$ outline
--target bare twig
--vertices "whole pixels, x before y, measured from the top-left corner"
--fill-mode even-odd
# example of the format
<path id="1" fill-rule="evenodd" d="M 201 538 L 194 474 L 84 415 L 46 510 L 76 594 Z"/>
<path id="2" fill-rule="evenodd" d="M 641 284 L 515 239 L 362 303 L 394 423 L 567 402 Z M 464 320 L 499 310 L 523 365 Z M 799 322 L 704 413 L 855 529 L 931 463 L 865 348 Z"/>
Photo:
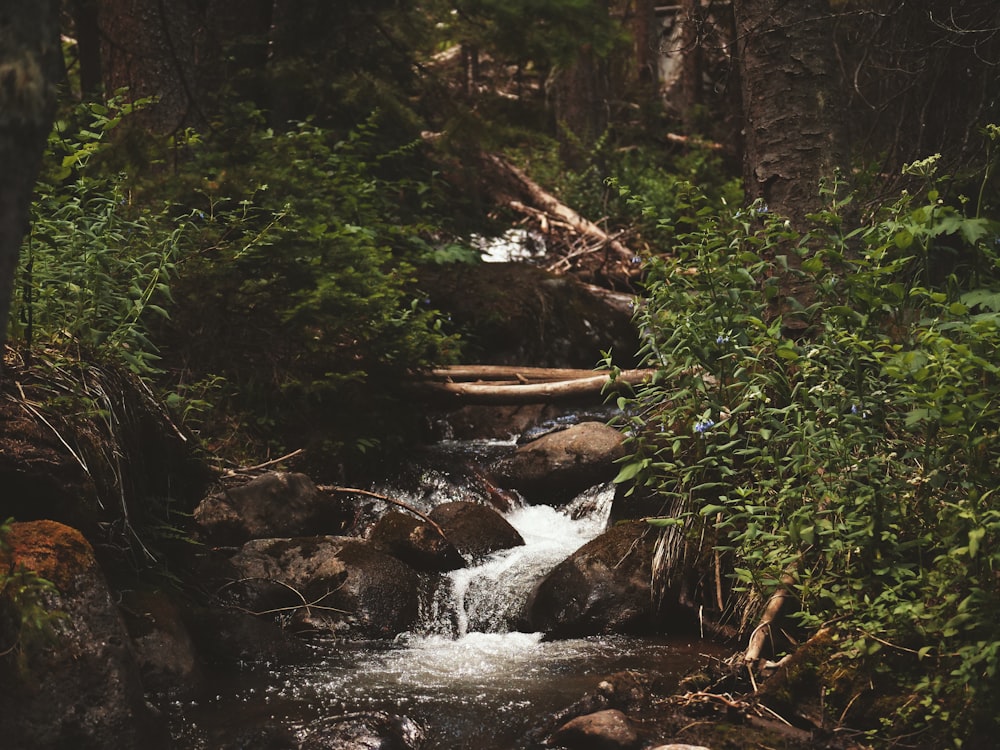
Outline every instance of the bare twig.
<path id="1" fill-rule="evenodd" d="M 328 485 L 321 485 L 317 488 L 321 490 L 349 494 L 358 494 L 374 498 L 400 507 L 412 513 L 422 519 L 437 531 L 441 537 L 447 539 L 446 534 L 439 524 L 438 524 L 425 514 L 402 501 L 397 500 L 381 494 L 366 490 L 356 488 L 352 488 Z"/>
<path id="2" fill-rule="evenodd" d="M 231 477 L 249 473 L 270 467 L 290 459 L 304 453 L 304 448 L 299 448 L 291 452 L 282 456 L 251 466 L 229 469 L 222 472 L 222 476 Z"/>

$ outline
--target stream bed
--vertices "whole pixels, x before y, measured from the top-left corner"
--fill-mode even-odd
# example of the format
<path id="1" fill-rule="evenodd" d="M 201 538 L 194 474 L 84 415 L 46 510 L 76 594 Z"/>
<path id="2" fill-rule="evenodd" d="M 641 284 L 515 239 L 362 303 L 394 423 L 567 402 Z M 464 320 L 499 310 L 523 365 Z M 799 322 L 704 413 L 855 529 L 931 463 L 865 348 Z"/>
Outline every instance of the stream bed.
<path id="1" fill-rule="evenodd" d="M 311 640 L 308 656 L 295 662 L 248 665 L 240 673 L 214 677 L 200 699 L 175 701 L 164 706 L 175 749 L 261 748 L 260 739 L 240 740 L 248 728 L 279 727 L 301 737 L 325 720 L 362 712 L 383 712 L 416 723 L 422 730 L 421 750 L 510 750 L 533 747 L 524 735 L 546 718 L 590 693 L 605 676 L 630 668 L 657 672 L 667 690 L 704 660 L 704 653 L 720 654 L 720 647 L 710 642 L 676 638 L 643 638 L 615 635 L 549 641 L 539 632 L 517 632 L 518 619 L 534 586 L 560 562 L 606 529 L 614 495 L 612 484 L 594 487 L 563 507 L 521 504 L 503 514 L 524 539 L 525 545 L 496 552 L 466 567 L 428 579 L 417 628 L 388 641 Z M 465 490 L 434 473 L 423 476 L 421 489 L 409 493 L 398 487 L 387 491 L 422 509 L 462 497 Z"/>

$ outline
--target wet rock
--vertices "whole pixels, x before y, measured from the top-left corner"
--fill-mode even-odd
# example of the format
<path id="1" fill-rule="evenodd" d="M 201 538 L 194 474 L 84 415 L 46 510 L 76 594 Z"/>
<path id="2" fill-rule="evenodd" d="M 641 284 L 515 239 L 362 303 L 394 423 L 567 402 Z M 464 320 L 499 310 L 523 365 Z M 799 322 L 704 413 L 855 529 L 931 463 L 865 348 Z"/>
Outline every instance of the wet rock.
<path id="1" fill-rule="evenodd" d="M 14 517 L 20 520 L 57 519 L 89 533 L 96 525 L 101 515 L 97 489 L 93 479 L 66 449 L 55 432 L 12 399 L 0 399 L 0 435 L 4 436 L 0 452 L 0 519 Z"/>
<path id="2" fill-rule="evenodd" d="M 144 688 L 159 692 L 183 692 L 197 689 L 201 676 L 196 650 L 185 623 L 182 611 L 169 595 L 161 591 L 130 591 L 125 594 L 122 607 L 125 622 L 132 640 L 140 670 Z"/>
<path id="3" fill-rule="evenodd" d="M 10 548 L 2 563 L 7 570 L 21 565 L 53 583 L 57 591 L 44 596 L 44 607 L 64 614 L 51 628 L 51 641 L 35 638 L 20 641 L 20 659 L 0 658 L 0 737 L 5 748 L 155 748 L 163 746 L 152 726 L 153 716 L 144 701 L 139 669 L 123 622 L 90 546 L 78 531 L 51 520 L 13 524 L 6 541 Z M 5 649 L 17 643 L 18 632 L 13 627 L 19 620 L 17 604 L 7 599 L 0 612 L 0 641 Z"/>
<path id="4" fill-rule="evenodd" d="M 363 712 L 328 718 L 318 727 L 310 727 L 298 750 L 420 750 L 424 742 L 424 732 L 421 726 L 407 717 L 388 714 L 383 712 Z"/>
<path id="5" fill-rule="evenodd" d="M 498 483 L 519 490 L 528 501 L 549 504 L 566 502 L 590 487 L 613 479 L 618 469 L 614 462 L 624 455 L 623 436 L 618 430 L 599 422 L 583 422 L 563 430 L 547 434 L 518 448 L 510 455 L 501 459 L 495 464 L 493 471 Z"/>
<path id="6" fill-rule="evenodd" d="M 418 576 L 411 568 L 366 541 L 347 537 L 321 536 L 309 537 L 250 540 L 230 561 L 240 579 L 230 589 L 230 595 L 242 606 L 252 611 L 278 614 L 291 624 L 363 637 L 390 637 L 411 628 L 417 617 L 418 605 Z"/>
<path id="7" fill-rule="evenodd" d="M 428 572 L 444 572 L 457 569 L 465 566 L 465 561 L 453 544 L 444 537 L 432 526 L 426 522 L 412 516 L 399 512 L 389 512 L 378 521 L 370 533 L 369 541 L 416 570 Z"/>
<path id="8" fill-rule="evenodd" d="M 520 534 L 496 511 L 484 505 L 463 501 L 456 501 L 438 505 L 428 516 L 443 528 L 448 539 L 461 554 L 477 559 L 499 550 L 522 546 L 524 541 Z"/>
<path id="9" fill-rule="evenodd" d="M 543 631 L 551 638 L 574 637 L 605 633 L 640 632 L 653 624 L 655 614 L 650 593 L 651 563 L 653 542 L 646 523 L 626 523 L 615 526 L 582 547 L 552 570 L 534 589 L 526 604 L 522 627 L 531 631 Z"/>
<path id="10" fill-rule="evenodd" d="M 341 497 L 325 493 L 318 489 L 309 477 L 299 473 L 270 472 L 237 487 L 225 489 L 206 497 L 194 511 L 194 517 L 207 541 L 213 544 L 236 546 L 250 539 L 298 536 L 310 534 L 336 534 L 343 530 L 352 515 Z"/>
<path id="11" fill-rule="evenodd" d="M 192 607 L 185 611 L 185 620 L 201 663 L 223 670 L 240 670 L 248 665 L 295 661 L 309 655 L 309 648 L 299 639 L 295 638 L 271 620 L 234 609 L 205 607 Z"/>
<path id="12" fill-rule="evenodd" d="M 568 722 L 556 731 L 551 739 L 551 744 L 573 750 L 630 750 L 639 746 L 640 739 L 632 723 L 624 713 L 614 708 L 578 717 Z"/>

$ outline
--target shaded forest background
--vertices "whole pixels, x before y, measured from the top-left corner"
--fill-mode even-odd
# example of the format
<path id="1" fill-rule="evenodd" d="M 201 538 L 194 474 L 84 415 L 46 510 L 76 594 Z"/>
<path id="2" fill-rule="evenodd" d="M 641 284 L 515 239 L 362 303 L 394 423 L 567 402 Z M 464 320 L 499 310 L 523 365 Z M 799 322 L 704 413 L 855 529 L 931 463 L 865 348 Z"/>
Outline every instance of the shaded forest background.
<path id="1" fill-rule="evenodd" d="M 134 2 L 75 0 L 61 6 L 64 55 L 60 107 L 15 299 L 14 343 L 101 348 L 153 376 L 219 450 L 232 431 L 231 447 L 267 457 L 289 448 L 308 423 L 323 423 L 334 455 L 381 442 L 399 426 L 380 421 L 379 402 L 392 394 L 402 372 L 458 357 L 458 330 L 426 305 L 419 268 L 477 259 L 473 237 L 497 235 L 532 218 L 511 208 L 511 189 L 484 154 L 500 154 L 565 203 L 595 221 L 639 259 L 669 253 L 676 236 L 699 221 L 680 184 L 693 183 L 716 205 L 758 199 L 796 222 L 822 205 L 821 180 L 860 191 L 854 206 L 863 214 L 902 185 L 901 164 L 940 151 L 943 170 L 960 176 L 984 157 L 980 129 L 995 113 L 996 12 L 989 3 L 875 2 L 743 3 L 688 1 L 676 6 L 576 0 L 438 3 Z M 570 263 L 587 281 L 629 292 L 641 291 L 641 265 L 591 252 Z M 46 271 L 57 278 L 79 271 L 92 277 L 75 302 L 47 281 L 42 249 L 47 239 L 67 252 Z M 66 221 L 89 223 L 93 242 L 50 239 Z M 102 274 L 117 278 L 134 273 L 138 294 L 94 284 Z M 132 240 L 140 231 L 165 233 L 153 249 Z M 105 311 L 117 320 L 87 321 L 75 306 Z M 361 403 L 367 413 L 347 416 L 347 405 Z"/>
<path id="2" fill-rule="evenodd" d="M 680 561 L 658 570 L 660 588 L 725 620 L 792 593 L 801 606 L 798 635 L 838 623 L 837 657 L 870 667 L 895 703 L 856 703 L 855 678 L 835 669 L 823 676 L 844 703 L 940 739 L 991 736 L 998 685 L 998 555 L 996 359 L 1000 309 L 995 151 L 1000 119 L 1000 12 L 993 1 L 688 0 L 666 7 L 642 0 L 488 0 L 409 2 L 73 0 L 59 5 L 58 103 L 12 288 L 7 367 L 57 411 L 101 412 L 109 382 L 85 363 L 137 376 L 212 456 L 230 466 L 260 463 L 305 447 L 299 466 L 321 479 L 345 481 L 412 444 L 421 416 L 401 387 L 415 371 L 488 356 L 472 320 L 449 319 L 434 282 L 481 263 L 482 238 L 527 228 L 546 241 L 546 270 L 637 297 L 643 349 L 609 358 L 610 369 L 634 356 L 661 374 L 622 403 L 631 450 L 618 481 L 663 510 L 658 558 Z M 558 221 L 531 200 L 540 190 L 593 223 L 598 235 Z M 671 558 L 664 551 L 700 536 L 698 559 Z M 483 300 L 480 320 L 511 316 L 503 300 Z"/>

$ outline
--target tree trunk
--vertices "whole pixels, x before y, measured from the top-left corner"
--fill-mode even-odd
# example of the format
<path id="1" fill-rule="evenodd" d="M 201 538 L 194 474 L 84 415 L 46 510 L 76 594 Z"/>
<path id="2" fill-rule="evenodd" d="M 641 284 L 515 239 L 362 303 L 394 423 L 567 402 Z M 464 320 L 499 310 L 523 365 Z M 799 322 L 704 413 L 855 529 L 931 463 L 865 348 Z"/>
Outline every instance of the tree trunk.
<path id="1" fill-rule="evenodd" d="M 79 67 L 80 95 L 83 99 L 98 98 L 102 95 L 101 44 L 98 17 L 99 6 L 97 0 L 72 0 L 71 9 L 77 44 Z"/>
<path id="2" fill-rule="evenodd" d="M 744 182 L 748 202 L 761 197 L 771 210 L 788 218 L 796 228 L 803 226 L 806 215 L 820 207 L 819 181 L 846 174 L 846 114 L 838 78 L 829 0 L 733 0 L 737 31 L 737 54 L 739 62 L 745 127 Z"/>
<path id="3" fill-rule="evenodd" d="M 105 89 L 109 94 L 124 88 L 130 100 L 153 96 L 157 102 L 141 115 L 151 130 L 163 133 L 174 133 L 186 126 L 201 126 L 207 121 L 200 98 L 196 61 L 204 55 L 205 29 L 190 3 L 168 4 L 162 0 L 101 0 L 99 23 L 102 45 L 101 54 Z"/>
<path id="4" fill-rule="evenodd" d="M 59 30 L 59 3 L 55 0 L 35 0 L 34 2 L 8 3 L 0 19 L 0 370 L 2 365 L 14 279 L 21 244 L 27 229 L 31 196 L 55 110 L 55 82 L 61 74 L 62 66 Z"/>
<path id="5" fill-rule="evenodd" d="M 680 41 L 682 60 L 680 80 L 680 108 L 684 121 L 685 129 L 688 134 L 698 134 L 698 108 L 702 103 L 702 82 L 704 74 L 703 59 L 700 36 L 700 0 L 682 0 L 679 21 L 681 25 L 681 37 Z"/>

